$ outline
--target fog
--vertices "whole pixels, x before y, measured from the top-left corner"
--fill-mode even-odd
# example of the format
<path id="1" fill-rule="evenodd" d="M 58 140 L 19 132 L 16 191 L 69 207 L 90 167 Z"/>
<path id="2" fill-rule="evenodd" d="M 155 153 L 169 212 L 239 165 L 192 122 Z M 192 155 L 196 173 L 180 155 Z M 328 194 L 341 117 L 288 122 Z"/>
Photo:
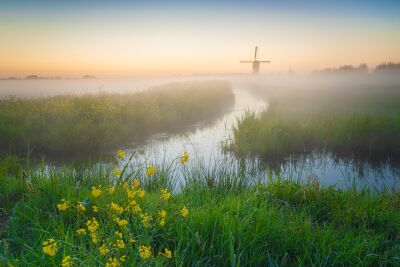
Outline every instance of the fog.
<path id="1" fill-rule="evenodd" d="M 396 73 L 383 74 L 371 73 L 364 74 L 356 73 L 332 74 L 306 74 L 284 73 L 282 74 L 238 75 L 230 75 L 226 74 L 216 75 L 168 76 L 141 76 L 126 78 L 61 79 L 36 79 L 0 80 L 0 98 L 12 95 L 25 98 L 40 97 L 68 94 L 95 94 L 101 92 L 107 92 L 128 93 L 140 91 L 147 89 L 156 85 L 166 84 L 165 83 L 220 79 L 229 81 L 233 84 L 244 86 L 253 92 L 259 94 L 261 93 L 272 101 L 273 98 L 283 98 L 287 99 L 292 98 L 306 99 L 316 103 L 324 97 L 328 96 L 346 94 L 351 95 L 355 93 L 362 95 L 378 93 L 383 93 L 387 89 L 400 88 L 400 76 Z"/>
<path id="2" fill-rule="evenodd" d="M 300 113 L 298 114 L 325 112 L 384 112 L 389 111 L 394 112 L 399 112 L 400 90 L 400 77 L 395 74 L 343 74 L 329 75 L 313 74 L 305 75 L 287 74 L 277 75 L 250 77 L 234 78 L 233 82 L 243 85 L 257 96 L 264 99 L 277 110 L 281 113 Z"/>
<path id="3" fill-rule="evenodd" d="M 169 77 L 137 77 L 133 78 L 110 78 L 78 79 L 29 79 L 7 80 L 0 80 L 0 97 L 10 96 L 10 95 L 19 97 L 28 98 L 44 97 L 67 94 L 96 94 L 100 92 L 130 93 L 144 90 L 152 86 L 158 85 L 166 83 L 182 81 L 190 79 L 191 78 Z"/>
<path id="4" fill-rule="evenodd" d="M 256 179 L 268 177 L 270 171 L 286 178 L 304 181 L 317 178 L 322 186 L 351 187 L 355 176 L 360 188 L 367 186 L 376 188 L 395 187 L 399 174 L 397 153 L 388 157 L 389 151 L 385 149 L 392 143 L 382 144 L 383 153 L 372 157 L 368 154 L 355 157 L 353 151 L 339 155 L 335 153 L 311 153 L 293 154 L 289 151 L 283 151 L 286 155 L 273 159 L 253 152 L 244 158 L 232 151 L 226 151 L 222 145 L 235 142 L 234 126 L 250 111 L 269 116 L 256 127 L 263 127 L 270 118 L 281 123 L 287 121 L 298 122 L 321 115 L 322 121 L 314 121 L 309 125 L 316 128 L 326 126 L 323 115 L 338 115 L 339 120 L 360 113 L 395 116 L 400 113 L 400 77 L 394 73 L 340 73 L 325 73 L 299 74 L 293 73 L 248 75 L 204 75 L 149 77 L 74 79 L 36 79 L 0 80 L 0 98 L 7 99 L 8 95 L 24 99 L 32 99 L 32 120 L 15 115 L 21 122 L 13 122 L 8 119 L 2 120 L 10 125 L 4 128 L 5 137 L 14 140 L 16 136 L 8 136 L 16 126 L 22 139 L 20 149 L 26 150 L 25 142 L 30 140 L 32 134 L 27 134 L 22 122 L 26 122 L 26 127 L 30 128 L 33 120 L 37 120 L 41 130 L 47 124 L 45 132 L 33 132 L 44 145 L 53 144 L 48 148 L 59 152 L 44 155 L 49 165 L 72 161 L 85 162 L 99 157 L 96 148 L 111 140 L 139 163 L 146 162 L 161 164 L 173 159 L 183 151 L 188 151 L 191 156 L 191 164 L 200 164 L 205 171 L 210 170 L 221 164 L 233 171 L 242 168 Z M 60 95 L 89 95 L 89 103 L 71 100 L 69 109 L 58 107 L 49 115 L 43 116 L 38 99 Z M 195 92 L 206 89 L 211 97 L 207 100 L 199 100 L 194 93 L 174 99 L 173 93 L 176 87 Z M 226 95 L 216 93 L 224 90 L 214 81 L 227 81 L 234 96 L 233 104 L 226 100 Z M 215 112 L 202 116 L 192 109 L 195 105 L 209 111 L 214 106 Z M 176 120 L 176 112 L 194 117 L 186 123 Z M 257 148 L 263 145 L 270 136 L 260 136 L 255 138 Z M 125 102 L 126 106 L 113 115 L 114 105 L 119 105 L 118 101 Z M 124 120 L 116 125 L 110 122 L 128 116 L 139 119 Z M 135 129 L 119 138 L 121 127 Z M 156 93 L 137 97 L 133 93 L 143 91 Z M 159 105 L 149 106 L 152 97 L 159 98 Z M 345 140 L 349 137 L 338 125 L 337 129 Z M 106 102 L 97 102 L 96 96 L 105 96 Z M 379 134 L 386 130 L 378 125 L 375 130 Z M 114 149 L 112 149 L 104 152 L 107 159 Z M 36 145 L 35 157 L 42 157 Z M 90 143 L 90 147 L 84 154 L 82 149 Z M 253 133 L 252 129 L 243 128 L 243 132 Z M 199 87 L 190 87 L 193 83 L 204 84 Z M 150 131 L 137 132 L 145 126 Z M 282 134 L 279 129 L 275 136 L 279 139 Z M 306 144 L 308 137 L 300 134 Z M 57 138 L 65 130 L 64 138 Z M 21 107 L 15 106 L 16 115 Z M 170 93 L 162 95 L 159 90 Z M 176 174 L 180 180 L 183 174 Z M 225 107 L 220 112 L 218 106 Z M 82 117 L 79 112 L 90 117 Z M 7 150 L 13 146 L 6 144 Z"/>

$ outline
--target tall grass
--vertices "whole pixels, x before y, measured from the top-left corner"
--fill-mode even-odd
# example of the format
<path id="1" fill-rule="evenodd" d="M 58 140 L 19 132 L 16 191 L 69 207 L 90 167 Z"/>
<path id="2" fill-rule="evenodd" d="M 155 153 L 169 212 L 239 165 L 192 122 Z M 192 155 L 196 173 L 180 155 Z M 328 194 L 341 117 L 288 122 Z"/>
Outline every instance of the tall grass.
<path id="1" fill-rule="evenodd" d="M 385 160 L 389 157 L 400 155 L 400 105 L 400 85 L 388 85 L 384 83 L 367 81 L 354 82 L 341 82 L 322 84 L 310 84 L 310 88 L 286 88 L 274 89 L 268 88 L 264 90 L 261 88 L 255 89 L 255 93 L 267 100 L 269 104 L 269 109 L 261 114 L 256 114 L 250 111 L 238 120 L 233 133 L 233 141 L 230 148 L 239 154 L 254 153 L 270 158 L 281 158 L 295 153 L 324 152 L 329 152 L 342 157 L 348 157 L 359 158 L 363 160 Z"/>
<path id="2" fill-rule="evenodd" d="M 193 122 L 215 116 L 233 104 L 234 96 L 228 83 L 221 81 L 187 82 L 189 83 L 163 85 L 143 92 L 128 94 L 119 94 L 103 93 L 96 95 L 67 95 L 35 99 L 22 99 L 11 97 L 0 100 L 0 151 L 25 152 L 34 148 L 36 152 L 71 154 L 81 154 L 100 151 L 121 146 L 152 133 L 173 129 Z"/>
<path id="3" fill-rule="evenodd" d="M 297 153 L 307 153 L 315 151 L 323 152 L 326 151 L 340 156 L 352 156 L 368 160 L 372 160 L 391 156 L 400 155 L 400 144 L 398 141 L 400 137 L 400 114 L 396 116 L 382 115 L 359 114 L 337 115 L 322 115 L 307 116 L 303 118 L 283 118 L 273 113 L 265 112 L 260 115 L 248 111 L 242 118 L 239 118 L 233 132 L 234 139 L 230 147 L 233 150 L 238 153 L 256 153 L 268 157 L 280 157 Z"/>
<path id="4" fill-rule="evenodd" d="M 280 179 L 270 181 L 266 184 L 237 183 L 247 178 L 247 174 L 240 171 L 228 178 L 222 165 L 214 170 L 206 170 L 179 163 L 179 159 L 166 166 L 156 166 L 157 171 L 154 175 L 145 176 L 147 165 L 137 165 L 136 169 L 126 168 L 118 177 L 112 174 L 112 166 L 96 165 L 80 169 L 69 167 L 30 171 L 26 173 L 24 196 L 12 209 L 9 223 L 2 233 L 0 245 L 0 263 L 18 266 L 59 266 L 64 256 L 71 256 L 74 266 L 102 266 L 111 258 L 116 258 L 122 266 L 146 265 L 161 266 L 315 266 L 394 266 L 400 264 L 400 193 L 391 191 L 373 192 L 366 190 L 357 191 L 353 189 L 342 191 L 332 188 L 320 188 L 316 182 L 301 184 Z M 108 205 L 113 202 L 125 207 L 129 204 L 126 187 L 131 188 L 134 177 L 138 177 L 145 194 L 143 198 L 135 197 L 142 210 L 153 218 L 149 227 L 145 227 L 140 215 L 126 211 L 117 216 L 128 221 L 127 228 L 119 227 L 113 219 L 115 215 Z M 98 241 L 96 245 L 88 233 L 82 236 L 76 234 L 77 229 L 85 226 L 85 222 L 94 217 L 100 223 L 97 233 Z M 177 184 L 173 169 L 183 169 L 185 183 L 166 201 L 162 199 L 160 189 L 172 190 L 172 185 Z M 50 238 L 55 238 L 58 249 L 54 257 L 44 254 L 42 242 Z M 143 245 L 151 246 L 152 256 L 146 259 L 140 256 L 138 248 Z M 69 202 L 69 208 L 63 212 L 58 210 L 56 206 L 62 198 Z M 160 227 L 158 213 L 162 208 L 167 212 L 165 225 Z M 110 250 L 107 256 L 101 255 L 98 248 L 105 243 Z M 102 192 L 96 199 L 91 193 L 92 187 L 101 188 Z M 172 258 L 167 258 L 161 254 L 166 247 L 172 251 Z M 78 212 L 76 205 L 80 202 L 87 208 L 86 212 Z M 114 247 L 118 239 L 125 240 L 125 248 Z M 106 192 L 110 185 L 116 187 L 113 195 Z M 8 173 L 9 179 L 18 179 L 18 174 Z M 186 218 L 181 213 L 184 206 L 189 212 Z M 93 205 L 99 206 L 99 211 L 95 214 L 92 209 Z M 122 238 L 116 237 L 115 230 L 123 234 Z M 126 255 L 126 262 L 121 262 L 122 255 Z M 135 238 L 136 243 L 130 243 L 129 238 Z"/>

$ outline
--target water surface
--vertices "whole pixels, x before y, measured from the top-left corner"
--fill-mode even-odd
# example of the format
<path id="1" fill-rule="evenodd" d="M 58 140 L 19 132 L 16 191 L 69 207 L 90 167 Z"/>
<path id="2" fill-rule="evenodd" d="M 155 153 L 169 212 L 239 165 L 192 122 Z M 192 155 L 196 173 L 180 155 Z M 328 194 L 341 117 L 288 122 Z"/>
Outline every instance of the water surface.
<path id="1" fill-rule="evenodd" d="M 259 112 L 268 109 L 268 103 L 251 93 L 252 86 L 252 78 L 239 78 L 230 78 L 235 96 L 235 103 L 233 108 L 216 118 L 211 118 L 172 132 L 168 132 L 152 135 L 137 141 L 124 148 L 127 152 L 127 155 L 134 154 L 135 161 L 150 164 L 167 164 L 185 151 L 189 152 L 191 158 L 189 164 L 193 167 L 200 166 L 204 170 L 211 170 L 221 166 L 234 174 L 240 170 L 244 171 L 249 178 L 249 182 L 267 182 L 270 177 L 281 177 L 301 181 L 316 180 L 323 186 L 334 186 L 340 188 L 347 188 L 355 185 L 359 188 L 367 187 L 379 190 L 383 188 L 398 188 L 400 174 L 398 165 L 383 162 L 378 164 L 341 159 L 328 153 L 291 156 L 277 160 L 264 160 L 255 156 L 239 158 L 230 153 L 224 153 L 220 144 L 232 138 L 232 130 L 237 118 L 242 116 L 247 109 Z M 0 81 L 0 97 L 11 95 L 22 97 L 39 97 L 63 94 L 82 94 L 104 92 L 116 92 L 120 93 L 140 91 L 152 86 L 172 82 L 196 80 L 192 77 L 162 77 L 160 78 L 148 78 L 73 80 L 32 80 Z M 211 76 L 202 78 L 220 79 L 228 79 L 228 77 Z M 257 83 L 257 87 L 268 86 Z M 177 176 L 184 177 L 179 172 Z"/>
<path id="2" fill-rule="evenodd" d="M 259 112 L 266 110 L 269 106 L 264 100 L 253 95 L 246 84 L 232 82 L 235 96 L 235 105 L 233 109 L 214 121 L 203 121 L 187 127 L 183 134 L 164 133 L 151 136 L 142 142 L 125 148 L 129 154 L 134 153 L 137 160 L 149 164 L 167 164 L 185 151 L 190 152 L 192 168 L 200 165 L 211 170 L 219 166 L 229 166 L 232 175 L 240 170 L 245 171 L 251 182 L 267 182 L 269 177 L 290 179 L 302 182 L 317 180 L 322 187 L 334 186 L 343 189 L 355 186 L 357 189 L 368 188 L 379 190 L 386 188 L 393 189 L 399 187 L 400 169 L 395 165 L 384 162 L 374 164 L 352 160 L 338 158 L 329 153 L 316 153 L 305 155 L 290 156 L 276 161 L 272 160 L 265 160 L 255 156 L 250 156 L 243 158 L 238 158 L 231 153 L 224 153 L 221 144 L 232 139 L 232 130 L 237 118 L 241 117 L 247 110 Z"/>

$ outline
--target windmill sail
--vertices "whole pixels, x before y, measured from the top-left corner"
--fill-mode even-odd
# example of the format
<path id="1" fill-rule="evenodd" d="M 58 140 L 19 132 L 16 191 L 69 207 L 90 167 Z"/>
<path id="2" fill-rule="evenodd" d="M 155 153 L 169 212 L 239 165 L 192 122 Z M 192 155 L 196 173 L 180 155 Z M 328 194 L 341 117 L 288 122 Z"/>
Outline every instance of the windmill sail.
<path id="1" fill-rule="evenodd" d="M 253 74 L 258 74 L 260 69 L 260 63 L 269 63 L 272 61 L 262 60 L 257 60 L 258 48 L 259 47 L 255 46 L 254 55 L 254 60 L 241 60 L 240 63 L 252 63 Z"/>

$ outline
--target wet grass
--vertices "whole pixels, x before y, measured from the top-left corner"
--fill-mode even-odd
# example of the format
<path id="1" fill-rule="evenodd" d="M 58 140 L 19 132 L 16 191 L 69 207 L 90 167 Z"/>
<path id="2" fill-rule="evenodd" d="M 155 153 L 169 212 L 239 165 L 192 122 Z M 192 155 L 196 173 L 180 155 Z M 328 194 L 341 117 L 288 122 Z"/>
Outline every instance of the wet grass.
<path id="1" fill-rule="evenodd" d="M 234 130 L 234 140 L 230 146 L 231 149 L 240 154 L 247 153 L 254 153 L 262 155 L 266 157 L 283 157 L 292 154 L 310 153 L 314 151 L 325 152 L 330 152 L 336 155 L 343 156 L 352 156 L 356 158 L 361 158 L 365 160 L 372 160 L 380 158 L 384 159 L 391 156 L 396 156 L 400 155 L 400 144 L 398 141 L 400 137 L 400 114 L 396 116 L 382 115 L 359 114 L 339 115 L 323 115 L 307 116 L 303 118 L 282 118 L 275 114 L 266 112 L 260 115 L 251 112 L 247 112 L 243 117 L 238 120 L 237 125 Z"/>
<path id="2" fill-rule="evenodd" d="M 400 193 L 384 190 L 380 192 L 350 189 L 343 191 L 332 188 L 320 188 L 317 182 L 302 184 L 281 179 L 271 180 L 266 184 L 242 182 L 250 179 L 245 172 L 232 173 L 228 176 L 223 164 L 210 170 L 180 163 L 178 158 L 170 166 L 157 166 L 155 175 L 146 176 L 147 165 L 136 164 L 134 168 L 125 168 L 122 162 L 115 161 L 123 171 L 119 176 L 112 175 L 113 166 L 97 165 L 75 168 L 68 166 L 57 169 L 29 170 L 14 158 L 9 158 L 2 161 L 3 166 L 2 179 L 20 181 L 22 168 L 26 171 L 24 182 L 17 187 L 1 188 L 3 194 L 22 191 L 22 196 L 9 211 L 10 219 L 8 226 L 2 231 L 0 246 L 0 263 L 18 266 L 59 266 L 64 256 L 70 256 L 74 266 L 103 266 L 110 258 L 114 258 L 123 266 L 141 265 L 192 266 L 382 266 L 395 266 L 400 264 Z M 133 199 L 143 212 L 151 216 L 150 224 L 146 227 L 142 217 L 126 208 Z M 84 223 L 95 217 L 100 226 L 95 232 L 98 240 L 95 244 Z M 44 253 L 42 243 L 51 238 L 57 243 L 57 251 L 53 257 Z M 174 191 L 173 185 L 180 184 L 176 180 L 176 170 L 182 170 L 186 183 Z M 151 246 L 151 256 L 145 260 L 139 253 L 140 246 Z M 118 215 L 108 206 L 112 201 L 126 209 Z M 137 195 L 129 200 L 127 191 L 146 190 L 142 199 Z M 67 211 L 59 211 L 56 205 L 64 198 L 69 204 Z M 162 208 L 166 211 L 165 226 L 160 226 L 159 212 Z M 119 226 L 113 219 L 117 216 L 128 221 L 126 228 Z M 167 201 L 163 200 L 160 189 L 168 189 L 172 195 Z M 108 255 L 101 255 L 99 249 L 105 243 L 109 249 Z M 92 193 L 93 187 L 100 188 L 102 192 L 97 198 Z M 81 202 L 87 210 L 80 213 L 75 206 Z M 76 229 L 86 228 L 86 234 L 82 236 L 76 235 Z M 135 177 L 140 179 L 141 188 L 134 187 L 133 182 Z M 165 247 L 172 251 L 171 259 L 164 256 Z M 124 240 L 125 248 L 117 248 L 118 240 Z M 183 207 L 188 208 L 188 216 L 182 216 Z M 113 194 L 108 193 L 109 186 L 115 186 Z M 93 204 L 100 208 L 96 214 L 92 208 Z M 116 237 L 115 231 L 121 232 L 123 237 Z M 126 262 L 121 262 L 121 256 L 126 256 Z M 132 238 L 136 239 L 134 243 L 128 242 Z"/>
<path id="3" fill-rule="evenodd" d="M 364 84 L 360 81 L 361 85 L 352 83 L 337 84 L 337 88 L 282 88 L 282 90 L 263 90 L 259 88 L 256 93 L 268 100 L 270 105 L 268 111 L 259 114 L 249 111 L 243 117 L 239 118 L 233 132 L 233 142 L 227 147 L 239 154 L 253 153 L 268 158 L 281 158 L 294 154 L 300 154 L 314 152 L 328 152 L 340 157 L 359 159 L 369 161 L 386 160 L 400 155 L 400 105 L 400 85 L 370 84 Z"/>
<path id="4" fill-rule="evenodd" d="M 122 160 L 117 157 L 110 163 L 85 163 L 81 166 L 67 165 L 57 167 L 33 165 L 14 156 L 0 158 L 0 266 L 60 266 L 64 259 L 64 266 L 125 266 L 342 266 L 400 266 L 400 193 L 384 187 L 381 191 L 351 188 L 342 191 L 333 187 L 321 188 L 316 180 L 302 183 L 267 174 L 253 175 L 252 170 L 234 169 L 226 162 L 203 163 L 192 159 L 190 154 L 189 163 L 182 162 L 183 157 L 155 166 L 155 173 L 149 173 L 149 162 L 137 162 L 135 158 Z M 331 113 L 321 112 L 326 105 L 305 109 L 306 103 L 293 101 L 290 112 L 282 112 L 284 105 L 271 103 L 269 112 L 260 115 L 250 112 L 240 119 L 234 131 L 234 141 L 231 148 L 240 153 L 255 152 L 263 155 L 270 153 L 281 156 L 287 153 L 305 152 L 317 149 L 353 154 L 371 155 L 397 153 L 399 149 L 400 116 L 396 112 L 395 97 L 391 97 L 390 114 L 384 106 L 385 100 L 374 106 L 380 112 L 371 112 L 362 104 L 351 113 L 343 112 Z M 125 103 L 123 95 L 107 95 L 98 108 L 109 102 L 110 108 L 104 115 L 109 115 L 114 105 L 119 112 L 111 113 L 117 122 L 111 133 L 127 138 L 118 128 L 124 129 L 122 114 L 141 114 L 136 122 L 141 126 L 147 125 L 141 133 L 146 133 L 174 126 L 173 121 L 160 116 L 171 117 L 169 110 L 179 110 L 175 118 L 183 123 L 214 114 L 218 110 L 209 107 L 229 107 L 230 89 L 217 91 L 207 87 L 203 96 L 186 89 L 169 99 L 170 91 L 147 92 L 136 95 L 142 97 L 138 106 L 126 104 L 122 112 L 117 103 Z M 103 96 L 71 97 L 80 101 L 98 99 Z M 79 139 L 85 144 L 77 151 L 85 151 L 85 146 L 90 146 L 87 139 Z M 58 97 L 28 101 L 55 101 Z M 143 109 L 147 100 L 153 109 Z M 158 119 L 166 124 L 152 126 Z M 74 114 L 68 103 L 67 114 Z M 93 229 L 93 217 L 99 225 Z M 77 229 L 84 229 L 84 234 L 78 235 Z M 178 108 L 178 103 L 190 103 L 185 106 Z M 92 130 L 84 129 L 86 137 Z M 140 118 L 155 118 L 149 122 Z M 19 130 L 9 136 L 18 136 Z M 19 103 L 24 100 L 11 100 Z"/>
<path id="5" fill-rule="evenodd" d="M 37 153 L 44 153 L 48 155 L 78 155 L 102 152 L 119 147 L 150 134 L 177 128 L 201 120 L 216 116 L 233 105 L 234 97 L 230 85 L 222 81 L 201 81 L 197 82 L 178 83 L 160 86 L 143 92 L 128 94 L 113 94 L 103 93 L 96 95 L 65 95 L 53 97 L 30 99 L 22 99 L 11 97 L 0 100 L 0 150 L 15 153 L 25 153 L 33 150 Z"/>

